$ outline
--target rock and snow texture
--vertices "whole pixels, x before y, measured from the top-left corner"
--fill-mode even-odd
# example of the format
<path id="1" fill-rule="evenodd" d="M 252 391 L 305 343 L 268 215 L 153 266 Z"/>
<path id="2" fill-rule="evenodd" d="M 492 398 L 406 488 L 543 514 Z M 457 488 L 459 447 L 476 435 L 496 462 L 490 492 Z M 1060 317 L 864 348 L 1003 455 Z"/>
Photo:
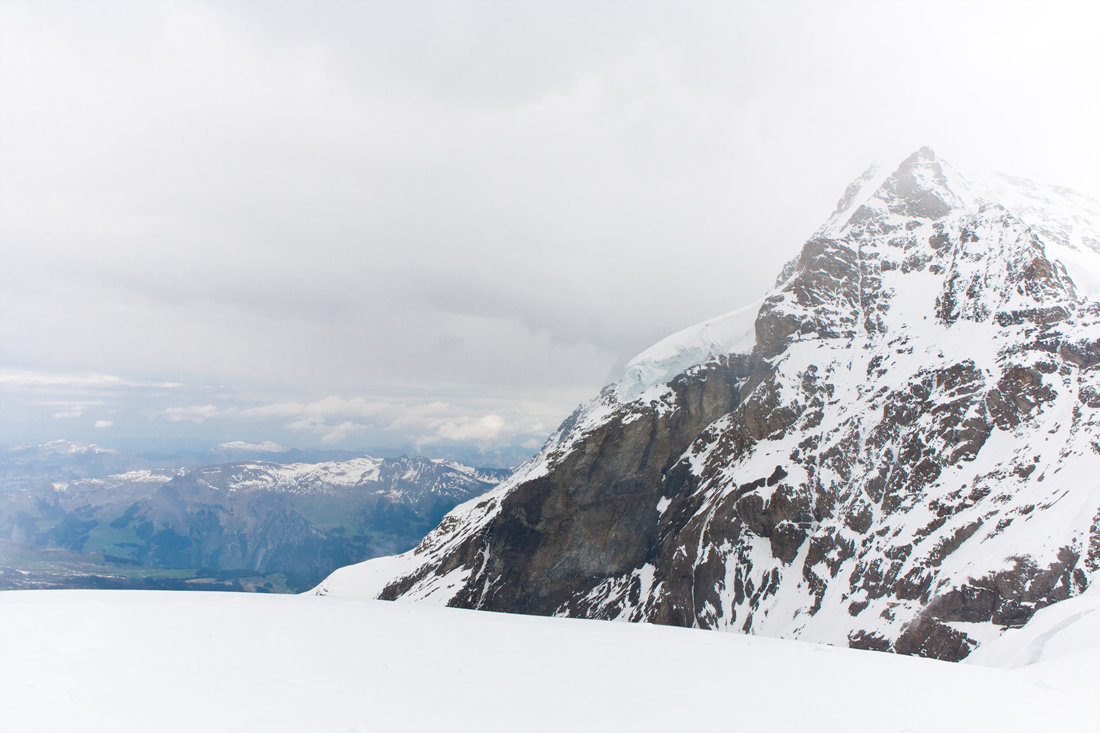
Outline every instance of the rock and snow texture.
<path id="1" fill-rule="evenodd" d="M 1009 629 L 995 641 L 985 644 L 966 659 L 966 663 L 992 667 L 1018 668 L 1055 662 L 1066 667 L 1075 666 L 1084 672 L 1090 669 L 1093 676 L 1100 676 L 1100 661 L 1097 657 L 1100 646 L 1100 587 L 1094 586 L 1082 595 L 1048 606 L 1036 612 L 1029 622 L 1021 628 Z"/>
<path id="2" fill-rule="evenodd" d="M 1100 274 L 1100 204 L 1072 192 L 1004 177 L 972 183 L 923 148 L 892 169 L 872 169 L 849 187 L 837 210 L 784 270 L 775 288 L 752 313 L 753 334 L 743 334 L 738 313 L 671 337 L 630 363 L 626 378 L 571 415 L 537 456 L 493 492 L 457 508 L 412 552 L 336 571 L 316 592 L 421 601 L 471 608 L 695 626 L 957 660 L 1051 604 L 1078 596 L 1092 585 L 1100 560 Z"/>
<path id="3" fill-rule="evenodd" d="M 29 732 L 238 731 L 617 731 L 694 730 L 893 732 L 985 731 L 1014 732 L 1095 730 L 1095 692 L 1100 681 L 1100 656 L 1096 647 L 1065 656 L 1053 654 L 1061 635 L 1075 632 L 1073 624 L 1049 638 L 1042 662 L 1014 669 L 994 669 L 793 642 L 648 625 L 531 617 L 348 599 L 242 594 L 110 591 L 21 591 L 0 593 L 0 730 Z"/>
<path id="4" fill-rule="evenodd" d="M 194 483 L 218 491 L 264 491 L 299 494 L 330 494 L 357 491 L 383 495 L 392 502 L 416 502 L 427 496 L 464 498 L 497 483 L 511 472 L 505 470 L 481 469 L 453 461 L 421 457 L 377 458 L 364 456 L 350 460 L 309 464 L 301 463 L 284 465 L 264 462 L 248 461 L 194 469 L 186 474 Z"/>

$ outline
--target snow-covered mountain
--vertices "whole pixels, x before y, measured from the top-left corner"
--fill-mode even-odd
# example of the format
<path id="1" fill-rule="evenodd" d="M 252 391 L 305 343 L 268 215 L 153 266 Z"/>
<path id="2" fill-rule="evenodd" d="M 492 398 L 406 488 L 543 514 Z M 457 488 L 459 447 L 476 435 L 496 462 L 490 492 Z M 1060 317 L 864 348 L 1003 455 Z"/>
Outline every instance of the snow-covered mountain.
<path id="1" fill-rule="evenodd" d="M 0 493 L 19 488 L 26 488 L 48 478 L 61 477 L 73 479 L 122 473 L 137 467 L 147 467 L 148 461 L 134 461 L 136 457 L 84 441 L 58 440 L 36 445 L 0 445 Z"/>
<path id="2" fill-rule="evenodd" d="M 0 445 L 0 494 L 20 488 L 27 488 L 42 482 L 68 482 L 84 479 L 102 479 L 115 475 L 146 469 L 183 468 L 247 461 L 259 461 L 283 464 L 300 463 L 317 463 L 348 460 L 357 457 L 363 453 L 340 450 L 321 450 L 286 447 L 273 443 L 251 444 L 240 441 L 224 443 L 205 451 L 182 451 L 138 454 L 131 451 L 107 448 L 85 441 L 56 440 L 38 445 Z"/>
<path id="3" fill-rule="evenodd" d="M 253 461 L 185 469 L 143 469 L 97 478 L 40 482 L 29 488 L 0 491 L 0 539 L 46 548 L 101 553 L 110 559 L 136 561 L 155 568 L 204 568 L 222 571 L 245 570 L 261 573 L 282 572 L 291 577 L 290 587 L 310 587 L 339 565 L 408 549 L 421 539 L 452 507 L 497 485 L 510 471 L 475 468 L 451 461 L 407 457 L 380 459 L 363 456 L 352 460 L 290 465 Z"/>
<path id="4" fill-rule="evenodd" d="M 1039 608 L 1080 594 L 1094 582 L 1100 553 L 1100 203 L 1070 191 L 1005 177 L 970 182 L 925 148 L 893 167 L 871 169 L 848 187 L 835 212 L 783 270 L 765 300 L 667 338 L 628 364 L 624 378 L 573 413 L 535 456 L 495 490 L 455 509 L 412 552 L 337 570 L 315 592 L 537 614 L 638 621 L 718 629 L 957 660 L 1010 627 L 1022 626 Z"/>

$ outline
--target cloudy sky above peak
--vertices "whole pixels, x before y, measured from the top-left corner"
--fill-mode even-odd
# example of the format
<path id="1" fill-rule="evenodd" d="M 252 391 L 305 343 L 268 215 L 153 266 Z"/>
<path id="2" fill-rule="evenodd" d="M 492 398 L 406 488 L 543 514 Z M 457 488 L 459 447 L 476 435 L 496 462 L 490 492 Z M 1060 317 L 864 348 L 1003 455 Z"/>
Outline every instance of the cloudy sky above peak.
<path id="1" fill-rule="evenodd" d="M 1100 194 L 1100 10 L 1095 3 L 776 2 L 764 3 L 20 3 L 4 1 L 0 11 L 0 443 L 82 438 L 112 447 L 247 442 L 351 449 L 382 445 L 531 451 L 576 405 L 613 379 L 628 359 L 665 335 L 755 300 L 834 207 L 848 182 L 873 162 L 929 145 L 963 172 L 993 169 Z"/>

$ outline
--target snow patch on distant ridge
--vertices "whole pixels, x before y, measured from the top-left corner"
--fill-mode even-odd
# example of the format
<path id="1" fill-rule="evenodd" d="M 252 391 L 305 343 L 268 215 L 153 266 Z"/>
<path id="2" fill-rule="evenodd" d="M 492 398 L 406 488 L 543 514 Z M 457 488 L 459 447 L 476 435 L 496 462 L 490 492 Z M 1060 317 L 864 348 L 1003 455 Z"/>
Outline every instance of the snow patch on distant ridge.
<path id="1" fill-rule="evenodd" d="M 33 445 L 22 444 L 6 447 L 4 452 L 12 452 L 34 450 L 37 455 L 41 456 L 53 454 L 63 455 L 70 454 L 82 455 L 89 454 L 113 454 L 118 452 L 114 449 L 103 448 L 94 443 L 82 441 L 55 440 L 43 444 Z"/>
<path id="2" fill-rule="evenodd" d="M 243 441 L 230 441 L 232 442 L 221 443 L 216 447 L 220 450 L 248 451 L 278 453 L 290 451 L 290 449 L 274 442 L 268 441 L 256 444 L 247 443 Z"/>

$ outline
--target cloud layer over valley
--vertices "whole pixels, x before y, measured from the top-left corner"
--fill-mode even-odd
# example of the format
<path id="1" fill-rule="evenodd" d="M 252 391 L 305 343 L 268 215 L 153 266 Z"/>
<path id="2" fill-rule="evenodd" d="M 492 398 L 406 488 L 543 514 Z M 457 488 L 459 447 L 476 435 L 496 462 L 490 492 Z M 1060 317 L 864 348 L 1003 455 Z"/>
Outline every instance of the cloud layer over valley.
<path id="1" fill-rule="evenodd" d="M 762 297 L 781 267 L 833 208 L 844 187 L 874 160 L 929 145 L 961 169 L 997 168 L 1100 196 L 1100 12 L 1094 4 L 782 3 L 697 4 L 319 3 L 4 3 L 0 15 L 0 443 L 92 438 L 103 445 L 237 441 L 334 447 L 464 445 L 479 450 L 534 449 L 578 403 L 615 378 L 630 358 L 667 334 Z"/>

